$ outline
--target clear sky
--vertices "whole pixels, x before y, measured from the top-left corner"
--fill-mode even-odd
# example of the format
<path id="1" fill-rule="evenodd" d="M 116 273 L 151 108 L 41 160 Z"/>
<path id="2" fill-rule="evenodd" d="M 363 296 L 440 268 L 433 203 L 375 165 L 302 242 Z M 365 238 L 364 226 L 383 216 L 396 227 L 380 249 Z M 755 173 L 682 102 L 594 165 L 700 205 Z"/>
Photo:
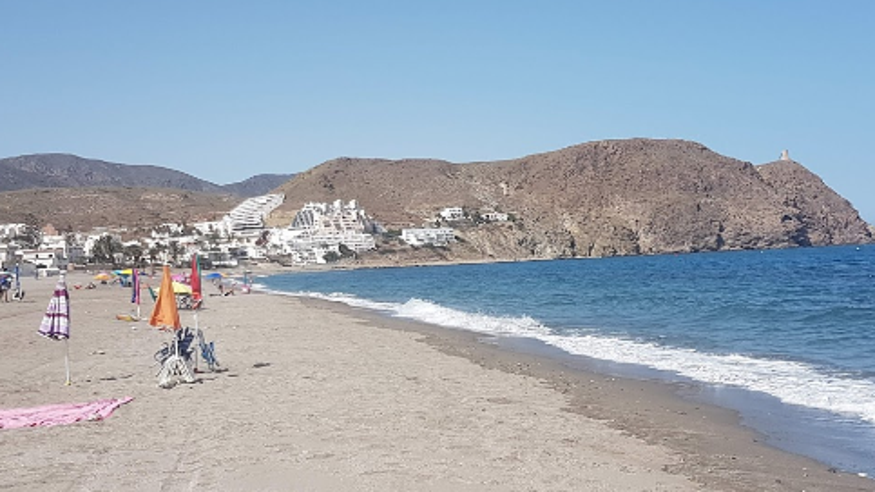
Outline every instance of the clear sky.
<path id="1" fill-rule="evenodd" d="M 875 1 L 708 0 L 516 1 L 180 1 L 0 0 L 0 157 L 43 152 L 64 152 L 121 163 L 162 165 L 222 184 L 258 174 L 301 172 L 333 157 L 430 157 L 459 162 L 513 158 L 594 140 L 633 137 L 678 138 L 697 141 L 720 153 L 757 164 L 775 160 L 783 149 L 851 201 L 868 221 L 875 221 L 873 144 L 875 128 Z"/>

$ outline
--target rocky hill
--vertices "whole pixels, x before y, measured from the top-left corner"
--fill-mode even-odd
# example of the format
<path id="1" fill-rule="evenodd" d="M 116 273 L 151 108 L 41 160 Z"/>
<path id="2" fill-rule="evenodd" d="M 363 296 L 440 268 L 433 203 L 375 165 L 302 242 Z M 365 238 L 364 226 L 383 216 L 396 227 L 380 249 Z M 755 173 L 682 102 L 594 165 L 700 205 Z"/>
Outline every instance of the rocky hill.
<path id="1" fill-rule="evenodd" d="M 276 222 L 286 224 L 305 201 L 358 200 L 371 215 L 391 228 L 414 226 L 433 221 L 439 209 L 459 205 L 473 211 L 493 210 L 512 213 L 515 221 L 475 226 L 457 223 L 461 241 L 447 250 L 435 251 L 436 259 L 516 259 L 601 256 L 769 248 L 870 242 L 872 234 L 852 206 L 800 165 L 781 162 L 758 166 L 717 154 L 694 141 L 633 139 L 585 143 L 556 151 L 506 161 L 459 164 L 433 160 L 392 160 L 342 158 L 329 161 L 301 174 L 275 190 L 287 194 L 286 203 L 274 214 Z"/>
<path id="2" fill-rule="evenodd" d="M 168 222 L 185 223 L 218 219 L 239 203 L 240 198 L 235 196 L 157 188 L 43 188 L 0 193 L 0 223 L 35 223 L 39 225 L 51 224 L 60 231 L 87 231 L 94 227 L 111 226 L 124 226 L 132 229 L 149 227 Z"/>
<path id="3" fill-rule="evenodd" d="M 69 154 L 34 154 L 0 159 L 0 191 L 9 191 L 38 188 L 139 187 L 175 189 L 208 193 L 235 194 L 243 197 L 258 196 L 266 193 L 289 180 L 294 175 L 288 174 L 267 174 L 257 175 L 240 182 L 221 186 L 185 173 L 164 167 L 151 165 L 129 165 L 84 158 Z"/>
<path id="4" fill-rule="evenodd" d="M 757 170 L 763 177 L 781 196 L 783 204 L 799 211 L 797 217 L 804 227 L 805 235 L 813 245 L 857 243 L 870 232 L 869 226 L 861 220 L 857 212 L 848 201 L 833 191 L 817 176 L 795 161 L 788 160 L 774 162 L 757 166 Z"/>

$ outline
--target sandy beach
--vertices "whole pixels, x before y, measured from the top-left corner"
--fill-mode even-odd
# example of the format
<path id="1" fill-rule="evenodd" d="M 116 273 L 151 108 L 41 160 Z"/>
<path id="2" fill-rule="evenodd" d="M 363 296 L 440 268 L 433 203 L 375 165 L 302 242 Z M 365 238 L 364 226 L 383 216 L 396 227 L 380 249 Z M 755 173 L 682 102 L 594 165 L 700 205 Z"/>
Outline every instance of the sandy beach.
<path id="1" fill-rule="evenodd" d="M 261 294 L 207 297 L 197 323 L 214 342 L 224 372 L 203 372 L 196 383 L 159 389 L 153 355 L 170 336 L 142 322 L 118 321 L 116 314 L 131 313 L 130 290 L 104 284 L 93 290 L 71 290 L 72 334 L 69 344 L 73 385 L 64 386 L 64 343 L 43 339 L 36 332 L 54 287 L 54 279 L 28 280 L 25 301 L 0 304 L 0 409 L 134 397 L 106 420 L 61 426 L 0 430 L 0 491 L 207 490 L 234 491 L 694 491 L 874 491 L 875 481 L 830 470 L 828 466 L 763 445 L 759 436 L 739 425 L 733 412 L 677 398 L 677 388 L 652 382 L 613 378 L 501 344 L 484 343 L 471 334 L 390 319 L 332 303 Z M 89 276 L 75 272 L 67 283 L 87 283 Z M 180 312 L 184 324 L 194 326 L 192 311 Z M 143 314 L 146 318 L 153 302 L 144 294 Z"/>

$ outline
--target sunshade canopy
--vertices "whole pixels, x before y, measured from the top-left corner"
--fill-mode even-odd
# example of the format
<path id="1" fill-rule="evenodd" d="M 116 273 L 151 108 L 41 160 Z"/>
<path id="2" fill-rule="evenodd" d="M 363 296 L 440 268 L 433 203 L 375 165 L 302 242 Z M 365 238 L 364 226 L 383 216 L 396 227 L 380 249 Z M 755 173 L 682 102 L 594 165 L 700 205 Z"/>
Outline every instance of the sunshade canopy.
<path id="1" fill-rule="evenodd" d="M 172 290 L 174 294 L 191 294 L 192 290 L 191 286 L 178 282 L 174 281 L 172 283 Z M 155 289 L 156 293 L 160 293 L 161 287 Z"/>

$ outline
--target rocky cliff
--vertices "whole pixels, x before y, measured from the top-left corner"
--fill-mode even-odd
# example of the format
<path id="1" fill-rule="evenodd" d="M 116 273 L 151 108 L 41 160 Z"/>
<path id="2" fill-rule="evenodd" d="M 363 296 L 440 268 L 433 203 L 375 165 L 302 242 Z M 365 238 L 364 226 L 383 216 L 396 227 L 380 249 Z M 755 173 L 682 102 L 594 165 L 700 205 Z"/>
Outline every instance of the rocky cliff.
<path id="1" fill-rule="evenodd" d="M 795 161 L 785 160 L 761 165 L 756 168 L 762 176 L 777 192 L 782 199 L 782 204 L 798 211 L 796 217 L 804 227 L 804 236 L 813 245 L 859 243 L 863 237 L 869 237 L 870 233 L 869 226 L 861 220 L 857 212 L 849 202 L 831 189 L 817 176 Z"/>
<path id="2" fill-rule="evenodd" d="M 482 225 L 457 225 L 461 242 L 435 254 L 443 259 L 519 259 L 599 256 L 771 248 L 869 242 L 872 234 L 851 205 L 798 163 L 771 163 L 760 167 L 715 153 L 699 143 L 677 140 L 632 139 L 593 142 L 507 161 L 458 164 L 433 160 L 391 160 L 342 158 L 329 161 L 301 174 L 276 190 L 288 196 L 276 222 L 286 223 L 305 202 L 357 199 L 371 215 L 392 229 L 432 223 L 440 208 L 460 205 L 471 211 L 499 211 L 512 213 L 515 221 Z"/>

